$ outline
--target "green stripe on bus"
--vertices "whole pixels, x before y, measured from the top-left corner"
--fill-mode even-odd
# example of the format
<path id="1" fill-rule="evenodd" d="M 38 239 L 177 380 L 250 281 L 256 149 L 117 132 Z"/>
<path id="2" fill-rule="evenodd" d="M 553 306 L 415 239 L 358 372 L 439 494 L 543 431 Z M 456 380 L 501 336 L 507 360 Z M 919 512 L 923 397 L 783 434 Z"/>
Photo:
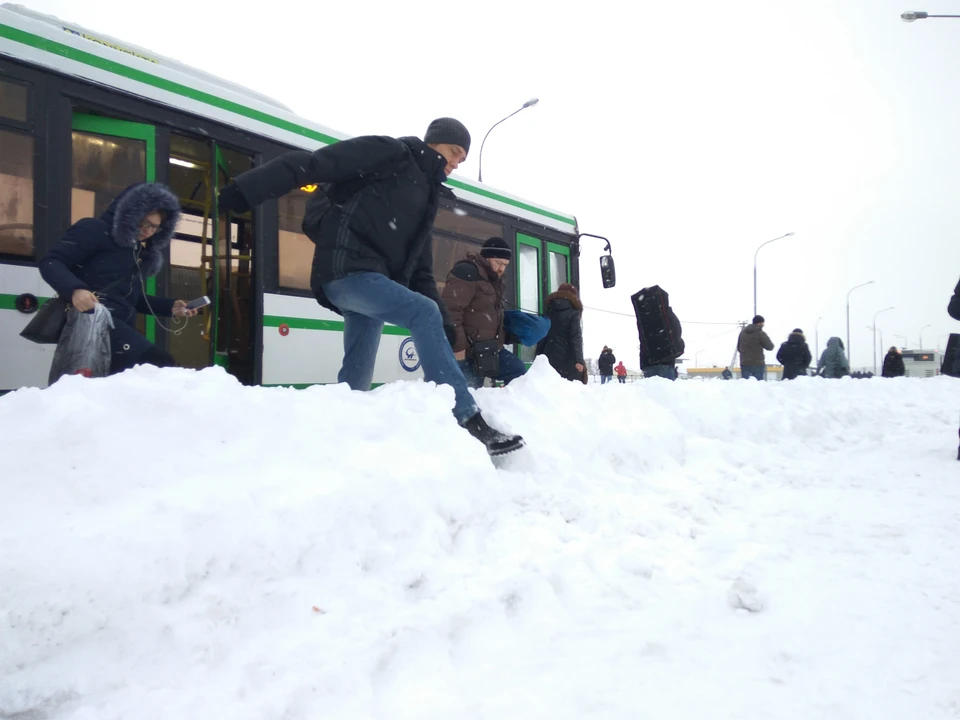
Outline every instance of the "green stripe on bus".
<path id="1" fill-rule="evenodd" d="M 451 186 L 465 190 L 484 197 L 508 204 L 515 207 L 559 221 L 574 227 L 577 225 L 574 219 L 549 211 L 541 209 L 523 202 L 504 197 L 483 188 L 472 186 L 452 178 L 448 178 L 447 183 Z"/>
<path id="2" fill-rule="evenodd" d="M 15 302 L 16 298 L 20 295 L 6 294 L 0 293 L 0 310 L 17 310 Z M 43 297 L 39 297 L 37 298 L 39 306 L 43 304 L 50 298 Z"/>
<path id="3" fill-rule="evenodd" d="M 337 139 L 327 135 L 272 116 L 268 114 L 190 87 L 151 74 L 76 48 L 5 25 L 0 25 L 0 36 L 38 49 L 118 75 L 213 106 L 328 144 L 335 143 Z"/>
<path id="4" fill-rule="evenodd" d="M 343 321 L 265 315 L 263 322 L 264 327 L 277 327 L 285 325 L 292 329 L 322 330 L 343 332 L 344 326 Z M 409 336 L 411 332 L 405 328 L 385 324 L 382 333 L 386 335 Z"/>
<path id="5" fill-rule="evenodd" d="M 337 138 L 214 95 L 151 74 L 76 48 L 0 23 L 0 37 L 103 70 L 139 82 L 219 108 L 328 145 L 338 142 Z M 451 179 L 449 184 L 493 200 L 562 222 L 575 228 L 575 219 L 536 207 L 532 205 L 496 194 L 488 190 Z"/>

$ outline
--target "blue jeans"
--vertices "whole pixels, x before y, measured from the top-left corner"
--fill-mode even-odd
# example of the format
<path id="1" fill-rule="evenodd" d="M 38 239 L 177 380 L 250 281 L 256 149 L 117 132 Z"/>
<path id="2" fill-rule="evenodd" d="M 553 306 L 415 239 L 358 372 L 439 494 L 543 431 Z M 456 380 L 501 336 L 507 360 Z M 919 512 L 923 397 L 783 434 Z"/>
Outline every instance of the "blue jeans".
<path id="1" fill-rule="evenodd" d="M 676 369 L 674 365 L 655 365 L 651 366 L 643 367 L 643 374 L 645 378 L 659 377 L 673 381 L 676 381 Z"/>
<path id="2" fill-rule="evenodd" d="M 605 384 L 608 382 L 612 381 L 612 375 L 605 375 L 601 374 L 601 384 Z"/>
<path id="3" fill-rule="evenodd" d="M 505 385 L 525 374 L 527 369 L 525 363 L 513 353 L 505 348 L 501 348 L 498 355 L 499 373 L 491 379 L 502 381 Z M 483 384 L 483 378 L 475 375 L 473 359 L 465 359 L 458 362 L 469 387 L 480 388 Z"/>
<path id="4" fill-rule="evenodd" d="M 329 300 L 340 309 L 344 318 L 344 359 L 337 381 L 347 383 L 352 390 L 368 391 L 372 382 L 375 362 L 385 322 L 409 328 L 421 362 L 425 381 L 452 386 L 455 393 L 454 415 L 461 424 L 479 412 L 444 332 L 440 310 L 434 301 L 399 284 L 381 274 L 372 272 L 359 272 L 324 284 L 323 290 Z"/>
<path id="5" fill-rule="evenodd" d="M 742 379 L 756 378 L 759 381 L 766 381 L 766 365 L 761 366 L 741 366 L 741 375 Z"/>

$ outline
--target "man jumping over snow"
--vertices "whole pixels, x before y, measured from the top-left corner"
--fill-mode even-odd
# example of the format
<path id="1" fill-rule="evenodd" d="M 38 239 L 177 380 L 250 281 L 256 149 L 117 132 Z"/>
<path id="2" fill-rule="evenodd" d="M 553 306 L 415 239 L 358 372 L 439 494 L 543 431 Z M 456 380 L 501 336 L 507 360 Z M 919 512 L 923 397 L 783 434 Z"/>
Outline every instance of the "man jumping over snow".
<path id="1" fill-rule="evenodd" d="M 219 193 L 219 211 L 242 212 L 307 184 L 321 185 L 308 203 L 302 228 L 315 245 L 310 286 L 319 303 L 344 317 L 344 360 L 337 379 L 355 390 L 369 391 L 384 322 L 409 328 L 421 360 L 425 380 L 450 385 L 455 391 L 454 415 L 461 426 L 485 445 L 489 454 L 500 455 L 523 447 L 522 437 L 506 435 L 490 427 L 479 412 L 452 351 L 453 328 L 437 290 L 433 272 L 432 228 L 442 194 L 453 196 L 443 185 L 450 173 L 466 160 L 471 135 L 463 124 L 452 118 L 439 118 L 430 124 L 423 141 L 415 137 L 364 136 L 339 142 L 314 151 L 293 151 L 242 174 Z"/>

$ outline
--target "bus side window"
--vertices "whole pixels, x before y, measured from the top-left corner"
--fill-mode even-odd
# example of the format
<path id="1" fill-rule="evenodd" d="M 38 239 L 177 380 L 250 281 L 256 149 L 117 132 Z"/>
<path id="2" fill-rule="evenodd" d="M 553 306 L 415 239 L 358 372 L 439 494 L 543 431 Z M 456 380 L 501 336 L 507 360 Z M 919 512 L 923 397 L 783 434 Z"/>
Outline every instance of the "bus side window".
<path id="1" fill-rule="evenodd" d="M 0 80 L 0 254 L 32 257 L 34 249 L 33 224 L 34 216 L 34 140 L 30 132 L 30 87 L 6 80 Z"/>
<path id="2" fill-rule="evenodd" d="M 465 259 L 468 253 L 479 254 L 482 244 L 459 239 L 438 233 L 433 233 L 433 241 L 434 277 L 436 281 L 438 292 L 442 294 L 448 275 L 454 264 Z"/>
<path id="3" fill-rule="evenodd" d="M 552 293 L 558 290 L 560 284 L 566 283 L 570 282 L 569 265 L 568 255 L 554 250 L 552 244 L 548 243 L 548 292 Z"/>
<path id="4" fill-rule="evenodd" d="M 297 189 L 278 199 L 279 229 L 278 233 L 279 253 L 279 287 L 289 289 L 310 290 L 310 278 L 315 244 L 302 232 L 301 227 L 307 201 L 311 195 L 303 189 Z"/>

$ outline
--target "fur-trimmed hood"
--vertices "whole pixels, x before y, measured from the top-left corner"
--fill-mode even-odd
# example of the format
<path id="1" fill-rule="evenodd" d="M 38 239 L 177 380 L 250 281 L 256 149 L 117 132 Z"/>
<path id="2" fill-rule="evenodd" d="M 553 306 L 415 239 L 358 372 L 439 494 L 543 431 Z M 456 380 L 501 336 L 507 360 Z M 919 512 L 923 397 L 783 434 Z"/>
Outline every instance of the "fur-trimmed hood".
<path id="1" fill-rule="evenodd" d="M 162 268 L 165 249 L 169 246 L 181 214 L 180 203 L 175 194 L 162 183 L 138 183 L 128 187 L 115 198 L 108 208 L 99 218 L 110 227 L 111 237 L 118 247 L 135 249 L 140 225 L 146 215 L 153 211 L 162 211 L 165 217 L 156 233 L 146 241 L 146 245 L 140 253 L 142 271 L 145 276 L 155 276 Z"/>
<path id="2" fill-rule="evenodd" d="M 579 298 L 576 294 L 559 290 L 547 296 L 545 305 L 548 307 L 553 300 L 566 300 L 578 311 L 582 312 L 583 308 L 582 304 Z"/>

